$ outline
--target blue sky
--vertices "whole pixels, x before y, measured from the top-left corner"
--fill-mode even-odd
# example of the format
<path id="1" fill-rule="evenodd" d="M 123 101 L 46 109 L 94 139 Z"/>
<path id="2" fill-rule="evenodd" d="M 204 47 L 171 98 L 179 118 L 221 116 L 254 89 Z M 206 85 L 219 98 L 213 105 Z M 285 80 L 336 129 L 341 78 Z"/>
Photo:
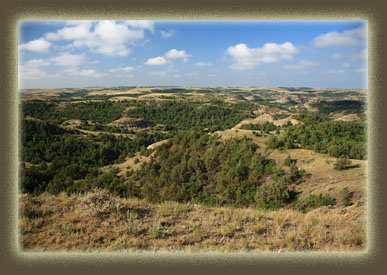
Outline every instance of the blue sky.
<path id="1" fill-rule="evenodd" d="M 290 86 L 303 86 L 319 88 L 354 88 L 367 89 L 367 21 L 146 21 L 90 21 L 20 21 L 18 49 L 19 55 L 19 89 L 40 88 L 62 88 L 100 86 L 263 86 L 267 87 Z"/>

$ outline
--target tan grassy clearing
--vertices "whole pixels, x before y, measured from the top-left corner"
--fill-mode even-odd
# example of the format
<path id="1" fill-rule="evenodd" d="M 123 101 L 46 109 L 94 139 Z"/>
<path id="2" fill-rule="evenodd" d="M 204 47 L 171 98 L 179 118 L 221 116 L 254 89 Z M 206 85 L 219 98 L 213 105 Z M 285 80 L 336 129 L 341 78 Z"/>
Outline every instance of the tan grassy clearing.
<path id="1" fill-rule="evenodd" d="M 208 251 L 230 252 L 249 251 L 253 252 L 268 251 L 360 251 L 366 247 L 366 224 L 365 212 L 362 206 L 353 206 L 337 209 L 322 208 L 305 214 L 292 210 L 285 209 L 268 212 L 250 208 L 245 209 L 217 208 L 171 202 L 152 204 L 136 199 L 121 199 L 111 196 L 104 191 L 95 191 L 86 195 L 73 195 L 68 197 L 63 194 L 56 196 L 45 194 L 36 197 L 25 195 L 20 196 L 21 210 L 20 222 L 22 249 L 34 251 L 97 251 Z"/>

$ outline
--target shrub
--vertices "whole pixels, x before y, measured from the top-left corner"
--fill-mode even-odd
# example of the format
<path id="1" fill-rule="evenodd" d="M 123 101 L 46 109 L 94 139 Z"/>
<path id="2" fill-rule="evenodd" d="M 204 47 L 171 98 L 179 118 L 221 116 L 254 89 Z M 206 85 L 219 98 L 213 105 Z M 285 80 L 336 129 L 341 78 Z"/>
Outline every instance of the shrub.
<path id="1" fill-rule="evenodd" d="M 290 167 L 295 161 L 296 160 L 291 159 L 290 155 L 288 155 L 286 159 L 285 159 L 283 164 Z"/>
<path id="2" fill-rule="evenodd" d="M 342 190 L 341 194 L 343 207 L 344 206 L 346 207 L 352 205 L 351 198 L 352 196 L 347 187 L 346 187 Z"/>
<path id="3" fill-rule="evenodd" d="M 255 199 L 259 207 L 268 210 L 275 210 L 280 208 L 284 206 L 284 204 L 288 202 L 290 198 L 290 194 L 288 190 L 287 185 L 281 182 L 274 182 L 268 186 L 265 184 L 259 187 L 256 194 Z"/>
<path id="4" fill-rule="evenodd" d="M 296 203 L 295 208 L 301 211 L 305 211 L 308 208 L 314 209 L 325 206 L 334 205 L 336 201 L 327 194 L 323 196 L 321 193 L 319 195 L 311 194 L 306 198 Z"/>
<path id="5" fill-rule="evenodd" d="M 351 164 L 351 160 L 347 157 L 340 157 L 339 160 L 338 158 L 334 164 L 334 169 L 337 170 L 342 170 L 347 169 L 350 164 Z"/>

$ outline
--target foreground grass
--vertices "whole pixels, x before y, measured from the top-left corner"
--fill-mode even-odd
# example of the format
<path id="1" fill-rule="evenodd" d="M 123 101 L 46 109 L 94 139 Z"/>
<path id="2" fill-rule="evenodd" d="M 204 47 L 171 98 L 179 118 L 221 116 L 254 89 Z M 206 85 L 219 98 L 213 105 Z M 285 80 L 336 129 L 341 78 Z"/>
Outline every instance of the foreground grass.
<path id="1" fill-rule="evenodd" d="M 358 204 L 345 208 L 330 208 L 324 207 L 305 214 L 297 211 L 286 209 L 268 212 L 255 209 L 214 208 L 197 205 L 168 202 L 160 204 L 150 204 L 143 200 L 131 199 L 121 199 L 99 189 L 85 195 L 64 195 L 53 196 L 45 193 L 36 197 L 29 195 L 21 195 L 20 200 L 21 206 L 20 217 L 21 243 L 22 249 L 26 251 L 181 251 L 189 252 L 194 251 L 238 252 L 243 251 L 362 251 L 366 245 L 365 205 Z"/>

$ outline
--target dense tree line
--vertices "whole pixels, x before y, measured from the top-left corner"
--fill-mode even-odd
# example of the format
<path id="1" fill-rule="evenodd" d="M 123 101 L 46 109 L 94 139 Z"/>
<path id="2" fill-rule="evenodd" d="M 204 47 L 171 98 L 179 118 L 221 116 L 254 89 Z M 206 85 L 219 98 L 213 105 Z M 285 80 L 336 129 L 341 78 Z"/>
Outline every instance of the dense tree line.
<path id="1" fill-rule="evenodd" d="M 126 137 L 107 134 L 82 136 L 70 134 L 63 129 L 47 122 L 27 119 L 22 121 L 22 161 L 40 165 L 24 169 L 24 176 L 21 189 L 25 192 L 38 193 L 45 191 L 73 191 L 71 185 L 74 180 L 83 179 L 88 175 L 98 176 L 96 168 L 112 164 L 123 161 L 128 154 L 132 154 L 153 143 L 166 138 L 167 136 L 161 133 L 149 134 L 145 132 L 138 132 L 134 139 Z M 63 183 L 67 180 L 67 184 Z"/>
<path id="2" fill-rule="evenodd" d="M 301 182 L 305 173 L 293 165 L 287 172 L 275 166 L 275 162 L 256 152 L 258 146 L 245 136 L 241 139 L 233 138 L 220 142 L 216 134 L 212 136 L 204 132 L 202 128 L 195 127 L 187 131 L 180 132 L 172 139 L 158 147 L 150 161 L 142 165 L 129 179 L 128 194 L 135 197 L 145 198 L 153 202 L 171 200 L 181 202 L 197 202 L 214 205 L 257 206 L 268 209 L 275 209 L 283 206 L 292 199 L 291 193 L 288 189 L 288 184 L 296 184 Z M 274 181 L 266 187 L 264 183 Z"/>
<path id="3" fill-rule="evenodd" d="M 57 104 L 40 101 L 25 101 L 22 105 L 23 116 L 28 116 L 53 122 L 55 124 L 59 124 L 66 120 L 74 119 L 89 120 L 101 123 L 109 123 L 119 118 L 121 113 L 124 111 L 124 104 L 115 102 L 105 101 L 91 102 L 69 103 L 65 106 L 61 106 Z"/>
<path id="4" fill-rule="evenodd" d="M 242 120 L 250 116 L 250 112 L 246 111 L 246 107 L 252 109 L 251 104 L 227 104 L 223 102 L 219 103 L 218 105 L 216 101 L 206 104 L 199 102 L 165 101 L 158 104 L 140 104 L 136 107 L 128 110 L 127 115 L 129 117 L 142 118 L 146 120 L 151 121 L 156 124 L 162 124 L 175 127 L 179 129 L 188 129 L 195 126 L 199 126 L 207 128 L 214 131 L 231 128 Z"/>
<path id="5" fill-rule="evenodd" d="M 315 114 L 303 114 L 296 117 L 305 123 L 288 127 L 287 130 L 279 135 L 268 138 L 268 148 L 284 148 L 289 149 L 294 148 L 296 143 L 300 145 L 302 148 L 311 149 L 317 152 L 326 153 L 334 157 L 347 156 L 353 159 L 366 159 L 366 154 L 365 141 L 366 135 L 365 122 L 349 121 L 335 121 L 327 120 L 326 117 Z"/>
<path id="6" fill-rule="evenodd" d="M 364 102 L 357 100 L 341 100 L 327 101 L 323 100 L 312 104 L 312 107 L 318 108 L 319 112 L 326 114 L 338 112 L 344 112 L 344 114 L 353 113 L 363 113 L 365 105 Z"/>

